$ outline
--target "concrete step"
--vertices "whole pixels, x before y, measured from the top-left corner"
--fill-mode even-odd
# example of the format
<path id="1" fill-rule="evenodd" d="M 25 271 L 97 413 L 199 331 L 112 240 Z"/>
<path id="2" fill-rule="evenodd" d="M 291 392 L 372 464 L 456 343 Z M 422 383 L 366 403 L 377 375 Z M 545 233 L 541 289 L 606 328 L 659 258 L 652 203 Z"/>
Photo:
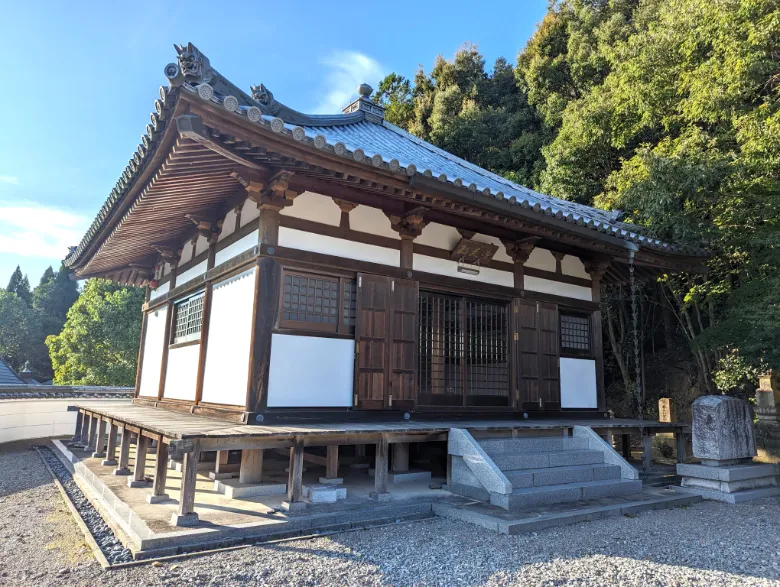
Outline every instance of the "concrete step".
<path id="1" fill-rule="evenodd" d="M 603 453 L 599 451 L 583 450 L 561 450 L 557 452 L 542 452 L 511 454 L 501 454 L 491 457 L 498 468 L 503 471 L 525 469 L 536 469 L 579 465 L 604 464 L 604 458 Z"/>
<path id="2" fill-rule="evenodd" d="M 490 504 L 507 509 L 518 509 L 606 497 L 642 492 L 642 483 L 638 480 L 608 479 L 610 480 L 591 481 L 515 489 L 510 495 L 491 494 Z"/>
<path id="3" fill-rule="evenodd" d="M 433 510 L 436 515 L 475 524 L 503 534 L 518 534 L 538 531 L 547 528 L 599 519 L 607 517 L 625 515 L 635 515 L 644 511 L 685 506 L 700 501 L 701 497 L 674 490 L 647 489 L 641 493 L 610 497 L 549 506 L 541 506 L 520 511 L 509 512 L 488 504 L 465 500 L 459 503 L 443 502 L 434 503 Z"/>
<path id="4" fill-rule="evenodd" d="M 512 438 L 484 440 L 479 441 L 480 446 L 491 457 L 508 454 L 520 454 L 552 452 L 571 450 L 588 450 L 588 439 L 584 437 L 574 437 L 552 436 L 547 437 Z"/>
<path id="5" fill-rule="evenodd" d="M 606 464 L 590 464 L 586 465 L 579 465 L 531 469 L 509 470 L 502 471 L 515 489 L 532 487 L 556 485 L 571 483 L 617 479 L 621 479 L 621 471 L 619 466 Z"/>

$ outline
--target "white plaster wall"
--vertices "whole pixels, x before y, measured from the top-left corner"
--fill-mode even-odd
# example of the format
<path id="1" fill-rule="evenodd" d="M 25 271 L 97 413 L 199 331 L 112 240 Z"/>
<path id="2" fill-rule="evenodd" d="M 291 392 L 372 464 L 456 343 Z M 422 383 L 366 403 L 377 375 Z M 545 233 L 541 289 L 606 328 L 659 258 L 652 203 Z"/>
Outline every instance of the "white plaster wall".
<path id="1" fill-rule="evenodd" d="M 347 240 L 281 227 L 279 231 L 279 245 L 285 247 L 331 255 L 346 258 L 398 267 L 400 263 L 400 251 L 367 244 L 359 243 Z"/>
<path id="2" fill-rule="evenodd" d="M 294 199 L 294 204 L 283 209 L 280 213 L 282 215 L 334 226 L 340 226 L 341 210 L 335 203 L 332 198 L 311 192 L 303 192 Z"/>
<path id="3" fill-rule="evenodd" d="M 165 282 L 158 287 L 150 293 L 150 301 L 155 299 L 165 294 L 169 291 L 170 282 Z"/>
<path id="4" fill-rule="evenodd" d="M 534 248 L 524 266 L 552 272 L 556 272 L 556 262 L 554 257 L 550 251 L 542 248 Z"/>
<path id="5" fill-rule="evenodd" d="M 591 288 L 539 278 L 525 275 L 524 278 L 524 287 L 526 290 L 572 298 L 581 300 L 592 301 L 592 295 Z"/>
<path id="6" fill-rule="evenodd" d="M 207 265 L 207 261 L 205 260 L 200 263 L 183 272 L 176 277 L 176 284 L 181 285 L 201 275 L 206 272 Z"/>
<path id="7" fill-rule="evenodd" d="M 255 230 L 221 250 L 218 250 L 215 255 L 215 266 L 223 263 L 258 244 L 258 231 Z"/>
<path id="8" fill-rule="evenodd" d="M 583 263 L 578 257 L 566 254 L 561 263 L 562 274 L 582 278 L 590 280 L 591 278 L 589 274 L 585 270 Z"/>
<path id="9" fill-rule="evenodd" d="M 200 343 L 181 347 L 169 349 L 168 354 L 164 392 L 163 397 L 167 399 L 176 399 L 194 401 L 196 389 Z"/>
<path id="10" fill-rule="evenodd" d="M 379 209 L 363 205 L 359 205 L 350 212 L 350 229 L 396 240 L 400 240 L 399 234 L 392 229 L 389 218 Z"/>
<path id="11" fill-rule="evenodd" d="M 246 402 L 247 383 L 251 340 L 253 306 L 255 287 L 255 271 L 252 269 L 217 284 L 213 287 L 202 396 L 201 400 L 205 402 L 244 406 Z"/>
<path id="12" fill-rule="evenodd" d="M 11 442 L 28 439 L 74 435 L 77 416 L 77 411 L 67 411 L 68 407 L 76 403 L 84 405 L 112 403 L 123 404 L 130 404 L 132 399 L 81 398 L 75 397 L 66 399 L 38 399 L 0 400 L 0 443 Z"/>
<path id="13" fill-rule="evenodd" d="M 596 365 L 593 359 L 584 359 L 560 358 L 561 408 L 597 408 Z"/>
<path id="14" fill-rule="evenodd" d="M 192 254 L 193 248 L 191 241 L 186 241 L 182 247 L 182 253 L 179 262 L 179 266 L 180 266 L 187 262 L 191 260 L 193 256 Z"/>
<path id="15" fill-rule="evenodd" d="M 424 227 L 421 235 L 414 240 L 415 244 L 424 245 L 452 251 L 462 238 L 456 229 L 452 227 L 435 223 L 431 223 Z"/>
<path id="16" fill-rule="evenodd" d="M 147 318 L 141 376 L 139 387 L 139 395 L 156 398 L 158 394 L 161 368 L 161 363 L 163 348 L 166 342 L 164 339 L 167 316 L 167 307 L 164 306 L 148 313 Z"/>
<path id="17" fill-rule="evenodd" d="M 510 287 L 514 287 L 514 277 L 512 272 L 502 271 L 490 268 L 480 267 L 478 275 L 471 275 L 457 271 L 458 263 L 452 260 L 436 258 L 418 254 L 414 254 L 413 259 L 414 270 L 430 273 L 444 275 L 461 279 L 481 282 Z"/>
<path id="18" fill-rule="evenodd" d="M 352 407 L 355 346 L 354 340 L 273 334 L 272 341 L 269 381 L 268 407 Z"/>
<path id="19" fill-rule="evenodd" d="M 251 200 L 247 199 L 244 203 L 241 212 L 241 227 L 258 218 L 259 218 L 259 211 L 255 202 Z"/>
<path id="20" fill-rule="evenodd" d="M 223 240 L 228 236 L 234 232 L 236 227 L 235 225 L 236 217 L 234 210 L 230 210 L 226 215 L 223 220 L 223 224 L 220 233 L 218 237 L 218 242 Z"/>
<path id="21" fill-rule="evenodd" d="M 209 246 L 207 238 L 201 235 L 199 235 L 196 242 L 195 247 L 195 255 L 196 257 L 207 250 Z"/>

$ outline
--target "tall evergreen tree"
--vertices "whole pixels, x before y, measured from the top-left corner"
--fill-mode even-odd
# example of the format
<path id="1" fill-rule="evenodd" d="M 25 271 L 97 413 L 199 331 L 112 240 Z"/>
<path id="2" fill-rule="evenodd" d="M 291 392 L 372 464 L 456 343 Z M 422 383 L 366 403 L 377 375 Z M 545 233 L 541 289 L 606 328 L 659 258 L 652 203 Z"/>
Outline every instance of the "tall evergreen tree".
<path id="1" fill-rule="evenodd" d="M 22 274 L 19 264 L 15 270 L 12 275 L 6 288 L 6 291 L 17 295 L 22 300 L 30 306 L 32 299 L 32 295 L 29 282 L 27 276 Z"/>

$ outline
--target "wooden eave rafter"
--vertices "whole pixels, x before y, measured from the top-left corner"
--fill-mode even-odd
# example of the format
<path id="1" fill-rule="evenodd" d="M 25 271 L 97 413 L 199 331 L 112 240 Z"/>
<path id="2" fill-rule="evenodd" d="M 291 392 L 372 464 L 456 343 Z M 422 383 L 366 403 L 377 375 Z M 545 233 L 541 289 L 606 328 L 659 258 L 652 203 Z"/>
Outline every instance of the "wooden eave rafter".
<path id="1" fill-rule="evenodd" d="M 291 192 L 314 191 L 355 204 L 377 205 L 377 195 L 382 197 L 381 206 L 387 215 L 403 215 L 411 208 L 425 209 L 426 222 L 445 221 L 459 228 L 493 235 L 504 240 L 536 238 L 540 247 L 585 258 L 607 255 L 615 260 L 604 278 L 604 282 L 624 282 L 628 277 L 628 251 L 631 245 L 623 239 L 517 207 L 499 199 L 492 200 L 449 187 L 436 180 L 418 176 L 411 178 L 380 169 L 371 169 L 329 151 L 289 140 L 263 127 L 252 125 L 214 105 L 197 100 L 183 92 L 174 110 L 175 120 L 169 121 L 154 157 L 118 210 L 90 248 L 86 263 L 76 266 L 77 274 L 82 277 L 122 271 L 154 252 L 149 246 L 164 234 L 172 240 L 191 238 L 200 230 L 185 214 L 194 212 L 223 215 L 246 197 L 246 187 L 239 181 L 241 174 L 267 181 L 282 170 L 295 172 L 286 180 Z M 648 268 L 635 272 L 639 279 L 671 271 L 699 270 L 702 259 L 645 249 L 640 244 L 635 256 L 635 266 Z"/>

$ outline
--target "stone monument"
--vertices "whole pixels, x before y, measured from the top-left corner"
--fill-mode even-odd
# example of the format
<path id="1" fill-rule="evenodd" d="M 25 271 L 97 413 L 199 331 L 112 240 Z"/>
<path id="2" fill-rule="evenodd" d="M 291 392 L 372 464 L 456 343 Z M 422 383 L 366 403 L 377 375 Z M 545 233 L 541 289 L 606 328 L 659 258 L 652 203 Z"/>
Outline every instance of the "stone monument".
<path id="1" fill-rule="evenodd" d="M 711 395 L 698 398 L 693 404 L 693 455 L 701 460 L 701 464 L 677 464 L 677 472 L 682 478 L 681 485 L 683 489 L 700 494 L 704 498 L 734 503 L 771 496 L 780 495 L 777 476 L 780 472 L 777 464 L 754 463 L 751 459 L 757 454 L 750 408 L 744 400 L 732 397 Z"/>
<path id="2" fill-rule="evenodd" d="M 758 420 L 755 427 L 757 448 L 764 450 L 769 458 L 780 459 L 780 373 L 771 371 L 759 378 L 759 384 L 756 394 L 756 413 Z"/>

